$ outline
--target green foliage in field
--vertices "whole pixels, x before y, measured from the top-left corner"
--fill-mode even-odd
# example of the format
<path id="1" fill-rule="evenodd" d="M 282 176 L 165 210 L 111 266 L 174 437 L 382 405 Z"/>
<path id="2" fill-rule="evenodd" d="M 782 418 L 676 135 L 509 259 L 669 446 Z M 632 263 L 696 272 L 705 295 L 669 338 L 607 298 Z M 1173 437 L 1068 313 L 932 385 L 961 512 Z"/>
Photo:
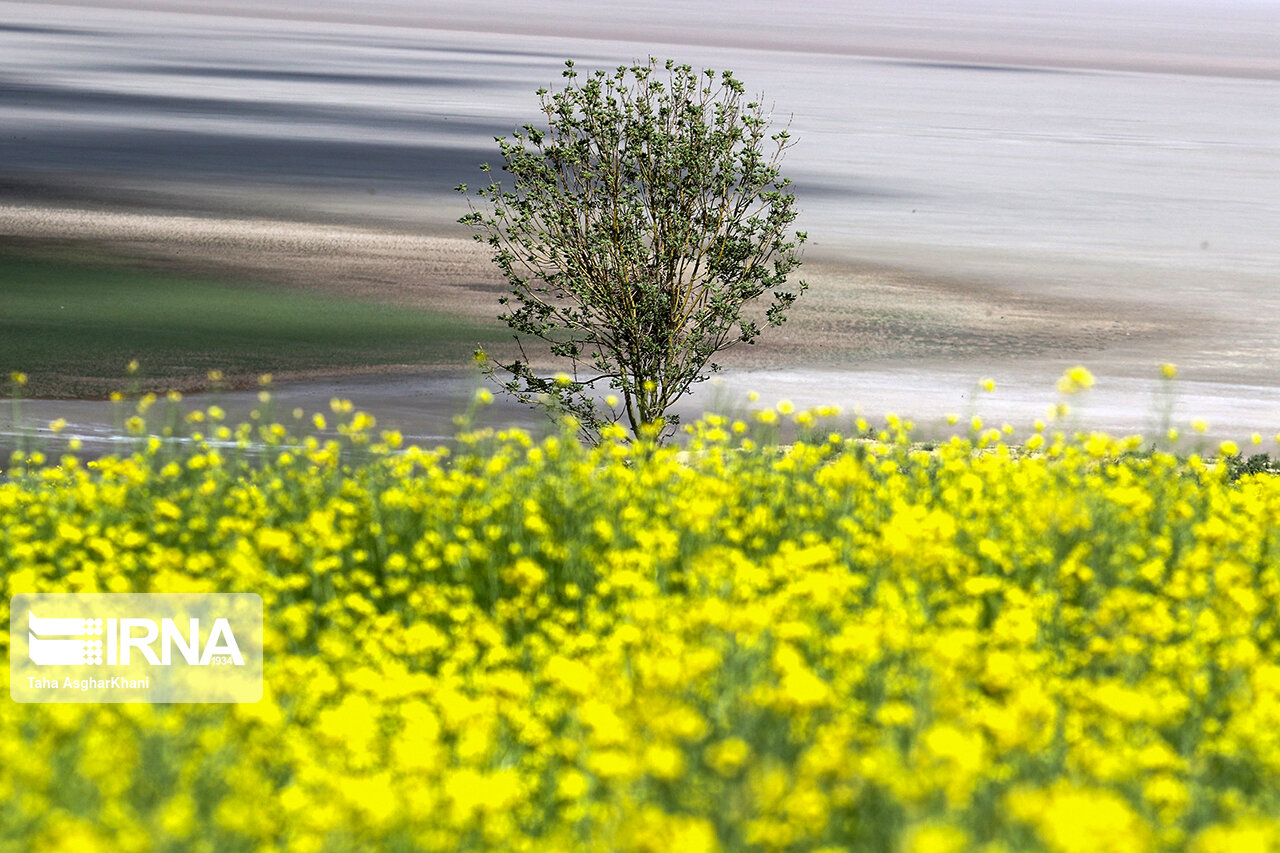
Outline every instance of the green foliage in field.
<path id="1" fill-rule="evenodd" d="M 163 377 L 164 386 L 198 387 L 211 369 L 223 369 L 229 377 L 433 362 L 467 363 L 477 341 L 493 340 L 499 328 L 428 311 L 179 274 L 125 269 L 120 266 L 0 253 L 0 369 L 26 371 L 31 379 L 26 393 L 37 395 L 104 395 L 118 385 L 129 361 L 138 359 L 150 375 Z"/>
<path id="2" fill-rule="evenodd" d="M 664 418 L 670 427 L 679 421 L 669 410 L 691 387 L 719 369 L 713 358 L 737 344 L 753 343 L 764 325 L 779 326 L 806 283 L 786 283 L 798 264 L 804 233 L 789 231 L 797 215 L 790 181 L 779 174 L 782 157 L 791 144 L 786 128 L 771 133 L 769 112 L 730 71 L 694 70 L 691 66 L 650 58 L 646 63 L 580 76 L 568 61 L 561 90 L 538 90 L 543 125 L 528 124 L 497 143 L 510 184 L 495 176 L 476 192 L 488 204 L 459 220 L 476 227 L 511 290 L 501 317 L 523 340 L 539 343 L 571 371 L 549 379 L 534 372 L 525 355 L 505 365 L 478 354 L 487 371 L 507 377 L 502 387 L 522 400 L 576 416 L 585 434 L 594 438 L 607 423 L 624 423 L 633 433 Z M 620 407 L 599 408 L 594 397 L 605 387 L 620 394 Z"/>
<path id="3" fill-rule="evenodd" d="M 896 421 L 875 441 L 829 436 L 815 412 L 794 415 L 803 440 L 786 449 L 750 441 L 755 424 L 706 419 L 685 451 L 620 440 L 617 426 L 591 451 L 561 436 L 536 443 L 521 433 L 474 433 L 454 450 L 405 448 L 360 412 L 342 416 L 342 441 L 295 440 L 280 426 L 223 427 L 213 410 L 190 418 L 203 436 L 192 449 L 141 435 L 133 457 L 13 471 L 0 486 L 0 617 L 12 593 L 36 591 L 258 591 L 266 604 L 267 687 L 262 703 L 237 706 L 43 706 L 0 703 L 0 848 L 159 851 L 572 850 L 595 851 L 1117 851 L 1273 849 L 1280 841 L 1280 477 L 1247 473 L 1232 483 L 1221 461 L 1136 452 L 1137 442 L 1041 435 L 1034 455 L 1007 446 L 997 430 L 919 450 Z"/>

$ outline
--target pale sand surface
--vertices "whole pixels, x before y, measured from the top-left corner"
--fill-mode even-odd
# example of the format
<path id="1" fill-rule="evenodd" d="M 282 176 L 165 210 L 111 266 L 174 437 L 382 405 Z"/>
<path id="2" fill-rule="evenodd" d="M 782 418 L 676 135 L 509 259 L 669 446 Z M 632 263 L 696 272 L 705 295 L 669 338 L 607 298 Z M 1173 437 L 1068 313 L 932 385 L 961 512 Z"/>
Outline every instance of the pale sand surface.
<path id="1" fill-rule="evenodd" d="M 276 284 L 398 304 L 440 308 L 462 315 L 492 317 L 493 291 L 500 283 L 480 249 L 459 225 L 451 238 L 367 227 L 249 218 L 148 213 L 0 203 L 0 237 L 58 241 L 99 249 L 145 265 L 197 272 L 210 271 Z"/>
<path id="2" fill-rule="evenodd" d="M 1022 442 L 1058 399 L 1051 373 L 991 372 L 998 378 L 994 392 L 980 390 L 981 373 L 968 367 L 929 367 L 889 367 L 846 370 L 732 370 L 707 382 L 676 408 L 686 424 L 707 411 L 739 417 L 785 400 L 803 408 L 840 401 L 842 414 L 824 422 L 850 435 L 857 415 L 880 427 L 889 413 L 912 419 L 919 438 L 937 438 L 968 431 L 971 417 L 980 417 L 984 427 L 1014 426 L 1013 442 Z M 1187 451 L 1213 448 L 1223 438 L 1237 441 L 1245 454 L 1276 450 L 1274 433 L 1264 433 L 1261 446 L 1252 445 L 1251 437 L 1267 424 L 1275 425 L 1280 406 L 1280 388 L 1182 380 L 1171 383 L 1149 379 L 1107 378 L 1091 391 L 1070 398 L 1072 415 L 1049 426 L 1066 432 L 1102 430 L 1117 435 L 1163 436 L 1170 425 L 1180 431 L 1179 447 Z M 395 375 L 332 376 L 277 384 L 271 400 L 277 420 L 292 424 L 292 410 L 301 408 L 307 419 L 318 411 L 334 422 L 329 405 L 333 398 L 350 400 L 361 410 L 376 414 L 379 429 L 400 429 L 407 442 L 429 445 L 448 440 L 458 432 L 453 417 L 466 410 L 476 389 L 484 385 L 479 377 L 460 371 L 450 376 L 418 371 Z M 114 424 L 131 412 L 117 416 L 106 401 L 22 400 L 20 429 L 53 449 L 61 439 L 79 437 L 90 454 L 99 454 L 130 445 Z M 545 418 L 501 396 L 478 414 L 473 426 L 517 426 L 540 434 L 551 428 Z M 259 404 L 255 391 L 187 395 L 183 407 L 221 406 L 233 423 L 243 422 Z M 13 448 L 16 428 L 8 405 L 0 409 L 0 448 Z M 54 418 L 65 418 L 69 424 L 57 439 L 47 427 Z M 1209 429 L 1201 435 L 1191 427 L 1195 420 L 1206 420 Z M 959 427 L 948 427 L 947 416 L 958 416 Z M 759 394 L 757 402 L 749 402 L 748 392 Z M 311 432 L 304 419 L 302 432 Z"/>

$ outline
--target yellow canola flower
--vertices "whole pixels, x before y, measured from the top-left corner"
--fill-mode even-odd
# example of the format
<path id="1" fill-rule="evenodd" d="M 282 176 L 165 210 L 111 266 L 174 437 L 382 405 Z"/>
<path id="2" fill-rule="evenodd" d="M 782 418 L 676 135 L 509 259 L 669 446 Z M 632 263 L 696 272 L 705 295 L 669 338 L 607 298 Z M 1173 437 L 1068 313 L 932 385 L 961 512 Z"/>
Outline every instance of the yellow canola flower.
<path id="1" fill-rule="evenodd" d="M 753 419 L 712 416 L 694 424 L 685 448 L 616 439 L 587 447 L 566 434 L 539 440 L 517 430 L 492 431 L 446 448 L 407 447 L 393 430 L 358 444 L 352 427 L 375 428 L 355 410 L 337 437 L 293 434 L 319 423 L 233 425 L 212 409 L 192 422 L 212 433 L 161 442 L 153 422 L 119 456 L 43 461 L 32 447 L 0 484 L 0 603 L 20 592 L 256 591 L 264 600 L 264 699 L 250 706 L 7 704 L 0 718 L 0 848 L 138 850 L 153 836 L 174 847 L 322 850 L 334 844 L 431 850 L 858 850 L 869 826 L 890 850 L 1232 850 L 1275 847 L 1269 788 L 1238 783 L 1280 773 L 1280 557 L 1273 520 L 1280 512 L 1280 479 L 1265 472 L 1238 478 L 1216 459 L 1179 456 L 1099 433 L 1055 434 L 1042 422 L 1019 447 L 1003 425 L 924 444 L 903 418 L 887 417 L 881 440 L 822 432 L 779 447 Z M 211 442 L 264 442 L 251 452 Z"/>
<path id="2" fill-rule="evenodd" d="M 705 754 L 705 760 L 716 772 L 723 776 L 731 776 L 737 773 L 747 762 L 751 754 L 751 749 L 748 743 L 738 738 L 730 738 L 707 747 Z"/>
<path id="3" fill-rule="evenodd" d="M 906 849 L 909 853 L 960 853 L 968 848 L 969 838 L 963 830 L 954 826 L 933 824 L 915 828 L 909 831 Z"/>
<path id="4" fill-rule="evenodd" d="M 1150 828 L 1119 795 L 1105 791 L 1079 788 L 1062 783 L 1046 791 L 1016 791 L 1009 796 L 1007 803 L 1012 815 L 1033 825 L 1039 837 L 1048 848 L 1056 853 L 1139 853 L 1154 850 L 1154 839 Z"/>
<path id="5" fill-rule="evenodd" d="M 1075 366 L 1064 372 L 1057 382 L 1057 388 L 1060 393 L 1067 394 L 1073 394 L 1091 388 L 1095 383 L 1095 379 L 1092 373 L 1086 368 L 1082 366 Z"/>

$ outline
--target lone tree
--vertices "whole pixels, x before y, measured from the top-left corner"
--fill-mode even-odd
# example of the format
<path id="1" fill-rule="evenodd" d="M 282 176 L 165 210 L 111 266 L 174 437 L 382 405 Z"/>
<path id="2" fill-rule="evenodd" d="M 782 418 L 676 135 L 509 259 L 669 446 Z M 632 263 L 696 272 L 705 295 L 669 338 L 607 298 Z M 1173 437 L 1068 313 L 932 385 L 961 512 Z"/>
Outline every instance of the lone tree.
<path id="1" fill-rule="evenodd" d="M 796 216 L 789 180 L 779 177 L 780 159 L 792 143 L 785 129 L 769 135 L 769 119 L 760 103 L 745 99 L 743 85 L 728 71 L 694 71 L 690 66 L 650 59 L 648 63 L 580 76 L 567 61 L 562 91 L 538 90 L 545 126 L 525 125 L 510 138 L 496 137 L 512 187 L 494 181 L 476 191 L 492 207 L 463 217 L 494 250 L 493 258 L 511 287 L 500 316 L 519 336 L 541 339 L 570 369 L 553 377 L 536 375 L 520 342 L 520 359 L 497 364 L 480 350 L 476 358 L 490 375 L 504 370 L 503 387 L 522 400 L 575 416 L 587 435 L 597 435 L 607 423 L 623 421 L 637 435 L 646 424 L 675 424 L 667 410 L 695 384 L 719 369 L 712 356 L 738 343 L 754 343 L 761 321 L 776 327 L 806 284 L 785 288 L 787 276 L 797 267 L 805 233 L 788 231 Z M 751 320 L 743 311 L 766 293 L 770 296 Z M 614 391 L 603 408 L 597 401 L 605 386 Z"/>

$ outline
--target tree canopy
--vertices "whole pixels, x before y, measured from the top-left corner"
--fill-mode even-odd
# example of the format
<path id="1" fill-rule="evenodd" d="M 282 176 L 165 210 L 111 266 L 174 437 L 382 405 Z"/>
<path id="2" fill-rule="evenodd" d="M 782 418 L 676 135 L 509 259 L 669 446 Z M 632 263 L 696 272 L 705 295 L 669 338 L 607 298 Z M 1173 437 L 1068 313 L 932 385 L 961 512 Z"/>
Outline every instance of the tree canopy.
<path id="1" fill-rule="evenodd" d="M 806 284 L 786 287 L 787 277 L 798 265 L 803 233 L 789 230 L 796 217 L 795 200 L 778 168 L 792 141 L 786 128 L 773 132 L 761 101 L 747 98 L 743 84 L 729 71 L 703 70 L 651 58 L 647 63 L 579 76 L 572 61 L 566 63 L 563 89 L 537 91 L 545 125 L 526 124 L 509 137 L 496 138 L 510 186 L 495 178 L 476 193 L 490 204 L 463 217 L 493 249 L 493 258 L 510 287 L 501 317 L 517 335 L 521 356 L 501 364 L 480 351 L 477 358 L 516 396 L 573 415 L 588 434 L 620 420 L 637 435 L 645 424 L 674 424 L 668 409 L 692 387 L 720 368 L 712 357 L 737 344 L 755 342 L 763 324 L 777 326 Z M 535 373 L 523 344 L 532 337 L 568 368 L 555 376 Z"/>

